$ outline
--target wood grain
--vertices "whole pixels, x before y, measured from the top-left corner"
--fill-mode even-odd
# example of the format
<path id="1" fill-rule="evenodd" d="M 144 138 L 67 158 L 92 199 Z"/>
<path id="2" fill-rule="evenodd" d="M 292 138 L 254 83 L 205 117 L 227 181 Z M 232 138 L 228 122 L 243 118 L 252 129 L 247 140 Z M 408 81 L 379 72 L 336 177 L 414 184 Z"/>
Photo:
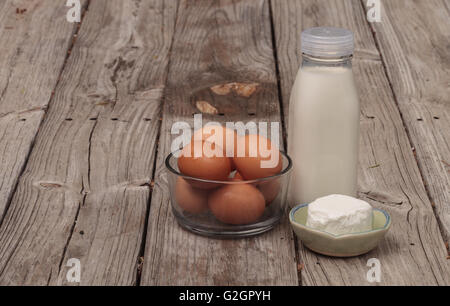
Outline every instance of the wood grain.
<path id="1" fill-rule="evenodd" d="M 444 242 L 449 242 L 450 231 L 449 126 L 449 2 L 444 0 L 415 1 L 383 0 L 382 23 L 368 24 L 365 18 L 365 0 L 195 0 L 171 0 L 92 0 L 75 42 L 77 26 L 66 21 L 67 8 L 64 1 L 40 0 L 0 0 L 0 250 L 0 285 L 67 285 L 68 259 L 81 259 L 81 285 L 136 285 L 139 280 L 141 285 L 344 285 L 370 285 L 366 279 L 368 258 L 377 258 L 381 261 L 382 285 L 450 285 L 450 269 Z M 290 90 L 301 61 L 300 34 L 304 28 L 325 25 L 343 26 L 355 32 L 357 45 L 354 68 L 362 102 L 361 119 L 362 128 L 359 191 L 360 197 L 391 213 L 394 227 L 376 250 L 359 258 L 337 259 L 318 255 L 307 250 L 300 243 L 297 255 L 294 248 L 295 241 L 286 218 L 275 230 L 255 238 L 236 240 L 216 240 L 197 236 L 180 229 L 172 213 L 163 161 L 170 150 L 172 124 L 177 121 L 192 123 L 192 114 L 203 112 L 204 121 L 281 121 L 280 112 L 287 119 Z M 242 90 L 249 95 L 214 95 L 212 86 L 229 85 L 236 89 L 236 83 L 247 84 Z M 278 92 L 276 63 L 278 67 L 281 92 Z M 156 174 L 155 189 L 152 180 L 154 170 Z M 276 41 L 272 38 L 271 17 Z M 81 0 L 84 9 L 90 2 Z"/>
<path id="2" fill-rule="evenodd" d="M 429 199 L 427 195 L 397 106 L 377 48 L 365 16 L 364 9 L 360 1 L 335 1 L 291 0 L 289 1 L 272 1 L 272 5 L 284 109 L 288 109 L 289 95 L 300 60 L 300 54 L 291 50 L 300 50 L 300 32 L 304 29 L 315 26 L 332 26 L 345 27 L 355 32 L 356 46 L 354 69 L 361 100 L 361 147 L 359 189 L 361 197 L 377 207 L 387 210 L 393 218 L 393 226 L 385 239 L 376 250 L 358 258 L 338 259 L 317 255 L 301 246 L 299 255 L 304 267 L 302 271 L 302 285 L 369 285 L 366 276 L 368 259 L 375 258 L 380 259 L 382 272 L 382 285 L 433 285 L 450 283 L 450 269 L 444 244 Z"/>
<path id="3" fill-rule="evenodd" d="M 450 39 L 449 32 L 450 24 L 449 1 L 403 1 L 385 1 L 381 23 L 375 23 L 371 24 L 384 61 L 387 73 L 412 144 L 415 149 L 419 166 L 446 242 L 450 243 L 450 97 Z"/>
<path id="4" fill-rule="evenodd" d="M 177 121 L 184 121 L 192 124 L 192 115 L 199 112 L 196 101 L 208 102 L 211 107 L 202 108 L 203 103 L 198 104 L 205 112 L 203 121 L 280 121 L 280 109 L 272 45 L 268 2 L 263 0 L 249 1 L 222 0 L 218 1 L 184 1 L 180 5 L 172 54 L 164 110 L 164 116 L 157 165 L 156 187 L 152 198 L 143 272 L 141 285 L 294 285 L 298 284 L 292 233 L 286 221 L 271 232 L 254 238 L 235 240 L 217 240 L 201 237 L 187 232 L 177 225 L 170 206 L 170 192 L 164 180 L 164 159 L 169 154 L 172 137 L 170 133 L 172 124 Z M 211 87 L 233 82 L 256 83 L 259 89 L 247 98 L 215 95 L 211 94 Z"/>
<path id="5" fill-rule="evenodd" d="M 43 118 L 65 61 L 66 55 L 73 38 L 72 36 L 77 26 L 66 21 L 66 14 L 68 9 L 63 3 L 57 4 L 51 1 L 40 0 L 32 1 L 15 1 L 3 0 L 0 5 L 0 155 L 0 224 L 18 181 L 19 176 L 25 165 L 36 134 Z M 81 3 L 83 7 L 87 1 L 83 0 Z"/>
<path id="6" fill-rule="evenodd" d="M 143 1 L 97 0 L 91 2 L 70 58 L 63 73 L 52 104 L 40 131 L 26 168 L 0 231 L 0 284 L 67 284 L 66 275 L 69 269 L 66 265 L 70 257 L 81 260 L 81 285 L 132 285 L 136 283 L 138 262 L 144 231 L 159 127 L 160 104 L 167 75 L 168 58 L 177 7 L 175 1 L 168 5 L 162 0 Z"/>

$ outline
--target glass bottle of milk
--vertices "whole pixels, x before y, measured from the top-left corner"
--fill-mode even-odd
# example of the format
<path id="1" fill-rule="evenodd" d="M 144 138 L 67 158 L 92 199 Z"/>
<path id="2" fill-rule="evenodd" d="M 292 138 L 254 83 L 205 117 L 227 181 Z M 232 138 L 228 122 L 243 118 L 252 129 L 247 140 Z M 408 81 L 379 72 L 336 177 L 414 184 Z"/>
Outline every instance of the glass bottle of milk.
<path id="1" fill-rule="evenodd" d="M 306 30 L 302 34 L 302 44 L 303 62 L 296 79 L 291 95 L 289 115 L 288 148 L 289 153 L 294 163 L 293 177 L 290 187 L 290 197 L 294 204 L 300 204 L 309 203 L 318 198 L 332 194 L 341 194 L 356 197 L 357 193 L 357 174 L 359 139 L 359 128 L 360 106 L 352 70 L 352 59 L 354 48 L 354 42 L 353 33 L 345 29 L 321 27 Z"/>

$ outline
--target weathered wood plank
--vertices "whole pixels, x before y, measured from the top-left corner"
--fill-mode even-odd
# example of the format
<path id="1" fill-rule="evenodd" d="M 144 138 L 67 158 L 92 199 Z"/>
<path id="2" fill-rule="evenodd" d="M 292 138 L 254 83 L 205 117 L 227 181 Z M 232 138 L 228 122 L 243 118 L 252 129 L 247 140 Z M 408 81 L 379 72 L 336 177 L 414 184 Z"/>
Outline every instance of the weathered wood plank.
<path id="1" fill-rule="evenodd" d="M 122 0 L 97 0 L 91 2 L 70 58 L 63 73 L 52 104 L 44 121 L 27 165 L 0 232 L 0 284 L 67 284 L 68 260 L 74 258 L 81 260 L 81 285 L 102 284 L 127 285 L 135 284 L 139 257 L 144 230 L 159 126 L 160 102 L 167 75 L 168 53 L 172 39 L 176 10 L 176 1 L 169 4 L 161 0 L 142 1 Z"/>
<path id="2" fill-rule="evenodd" d="M 304 265 L 302 273 L 302 285 L 368 285 L 366 274 L 369 269 L 366 265 L 369 258 L 377 258 L 381 261 L 382 277 L 382 284 L 388 285 L 415 284 L 450 284 L 450 270 L 447 255 L 431 205 L 422 182 L 418 168 L 386 75 L 360 1 L 343 1 L 291 0 L 287 1 L 272 1 L 277 50 L 282 86 L 284 109 L 288 109 L 290 90 L 300 62 L 300 32 L 308 27 L 328 25 L 348 28 L 355 32 L 357 48 L 354 63 L 354 69 L 362 103 L 361 118 L 361 148 L 359 190 L 361 198 L 365 199 L 375 206 L 388 210 L 393 218 L 393 225 L 386 238 L 377 249 L 366 255 L 360 257 L 347 259 L 337 259 L 316 255 L 301 246 L 299 256 Z"/>
<path id="3" fill-rule="evenodd" d="M 286 221 L 274 230 L 255 238 L 235 240 L 216 240 L 202 237 L 189 233 L 178 226 L 171 211 L 168 189 L 162 177 L 165 171 L 164 160 L 170 151 L 170 145 L 172 138 L 170 134 L 172 124 L 179 120 L 192 123 L 192 114 L 200 112 L 196 107 L 196 101 L 206 100 L 224 116 L 204 115 L 204 121 L 247 121 L 251 120 L 280 121 L 280 109 L 272 45 L 269 10 L 268 1 L 233 1 L 229 0 L 213 1 L 191 1 L 183 0 L 180 4 L 171 60 L 164 111 L 161 142 L 157 163 L 157 184 L 152 198 L 143 273 L 141 284 L 146 285 L 293 285 L 297 285 L 297 270 L 292 233 Z M 210 94 L 210 87 L 231 82 L 259 83 L 259 90 L 248 99 L 221 97 Z"/>
<path id="4" fill-rule="evenodd" d="M 73 39 L 72 35 L 77 26 L 66 21 L 66 14 L 68 9 L 63 2 L 56 4 L 52 1 L 41 0 L 33 1 L 13 1 L 5 0 L 0 3 L 0 152 L 1 156 L 0 165 L 0 224 L 10 200 L 20 174 L 25 164 L 34 139 L 47 107 L 65 61 L 66 55 Z M 81 1 L 83 6 L 87 1 Z"/>
<path id="5" fill-rule="evenodd" d="M 449 35 L 450 23 L 449 2 L 441 0 L 431 1 L 383 1 L 384 7 L 381 23 L 373 23 L 372 27 L 386 65 L 386 69 L 396 97 L 404 122 L 409 133 L 410 140 L 416 151 L 418 163 L 442 230 L 447 244 L 450 240 L 450 101 L 450 56 Z"/>

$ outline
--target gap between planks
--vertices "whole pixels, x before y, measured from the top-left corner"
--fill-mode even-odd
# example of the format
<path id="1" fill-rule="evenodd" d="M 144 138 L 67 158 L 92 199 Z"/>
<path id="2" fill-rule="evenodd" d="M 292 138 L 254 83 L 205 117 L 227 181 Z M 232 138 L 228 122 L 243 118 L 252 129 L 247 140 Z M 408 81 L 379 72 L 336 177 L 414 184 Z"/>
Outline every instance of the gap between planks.
<path id="1" fill-rule="evenodd" d="M 280 108 L 280 114 L 282 130 L 282 134 L 284 146 L 284 151 L 288 153 L 287 132 L 287 128 L 285 114 L 284 103 L 282 94 L 282 90 L 280 72 L 279 62 L 275 28 L 274 21 L 274 16 L 272 2 L 275 0 L 268 0 L 270 21 L 271 29 L 271 33 L 273 53 L 275 62 L 275 68 L 277 82 L 278 92 L 278 96 Z M 294 248 L 295 252 L 295 258 L 297 270 L 298 281 L 298 285 L 302 287 L 302 279 L 301 275 L 302 271 L 300 256 L 298 239 L 293 239 Z M 292 236 L 296 238 L 296 235 L 292 229 Z"/>
<path id="2" fill-rule="evenodd" d="M 68 60 L 71 54 L 71 52 L 77 40 L 78 34 L 81 28 L 85 16 L 88 11 L 91 0 L 87 0 L 86 5 L 84 6 L 80 22 L 77 25 L 74 35 L 75 39 L 72 42 L 67 53 L 67 56 L 65 60 L 64 64 L 62 68 L 57 82 L 55 88 L 56 89 L 59 84 L 60 78 L 66 66 Z M 83 198 L 82 203 L 79 204 L 74 220 L 73 224 L 62 254 L 58 269 L 58 274 L 60 273 L 68 246 L 73 235 L 78 218 L 81 208 L 84 204 L 86 200 L 87 194 L 84 194 Z M 90 133 L 89 144 L 89 151 L 88 166 L 90 170 L 91 140 L 97 123 L 96 121 Z M 47 285 L 50 285 L 51 278 L 52 274 L 51 270 L 49 276 Z M 90 171 L 88 172 L 88 179 L 90 176 Z M 45 116 L 41 123 L 44 122 Z M 83 188 L 84 190 L 84 183 Z"/>
<path id="3" fill-rule="evenodd" d="M 159 118 L 160 118 L 159 122 L 158 131 L 156 139 L 155 157 L 154 159 L 153 170 L 151 178 L 150 194 L 148 198 L 147 208 L 146 212 L 141 245 L 141 248 L 139 252 L 139 263 L 137 267 L 136 276 L 136 286 L 141 286 L 142 273 L 143 265 L 144 267 L 145 254 L 150 214 L 151 205 L 154 193 L 154 185 L 157 169 L 157 157 L 160 149 L 162 126 L 162 120 L 164 105 L 166 101 L 166 94 L 164 93 L 163 94 L 160 104 L 161 103 Z M 172 37 L 168 53 L 168 61 L 166 71 L 166 78 L 164 88 L 164 92 L 167 88 L 168 78 L 170 72 L 170 68 L 172 57 L 172 50 L 174 42 L 175 36 L 176 35 L 172 35 Z M 178 13 L 180 2 L 177 0 L 177 5 L 175 13 L 175 20 L 174 24 L 173 33 L 175 33 L 178 19 Z"/>

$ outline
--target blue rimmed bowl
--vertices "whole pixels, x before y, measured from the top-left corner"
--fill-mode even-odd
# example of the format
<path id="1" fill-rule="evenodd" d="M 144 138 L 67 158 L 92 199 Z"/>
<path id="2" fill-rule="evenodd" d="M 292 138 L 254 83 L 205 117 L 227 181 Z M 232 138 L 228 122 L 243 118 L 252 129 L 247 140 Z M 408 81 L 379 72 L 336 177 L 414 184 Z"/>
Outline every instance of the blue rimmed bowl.
<path id="1" fill-rule="evenodd" d="M 390 228 L 391 224 L 391 217 L 387 212 L 379 209 L 373 209 L 373 229 L 370 231 L 358 233 L 338 235 L 334 235 L 330 233 L 308 227 L 306 225 L 309 204 L 304 204 L 295 207 L 291 210 L 289 216 L 290 222 L 295 233 L 305 246 L 314 252 L 329 256 L 338 257 L 349 257 L 358 256 L 367 253 L 377 247 L 378 243 L 382 240 Z"/>

